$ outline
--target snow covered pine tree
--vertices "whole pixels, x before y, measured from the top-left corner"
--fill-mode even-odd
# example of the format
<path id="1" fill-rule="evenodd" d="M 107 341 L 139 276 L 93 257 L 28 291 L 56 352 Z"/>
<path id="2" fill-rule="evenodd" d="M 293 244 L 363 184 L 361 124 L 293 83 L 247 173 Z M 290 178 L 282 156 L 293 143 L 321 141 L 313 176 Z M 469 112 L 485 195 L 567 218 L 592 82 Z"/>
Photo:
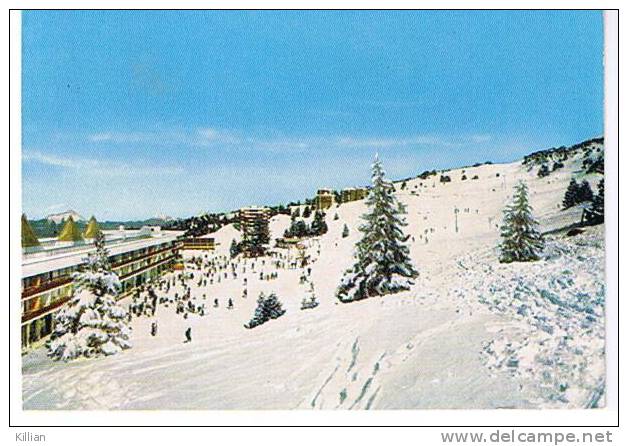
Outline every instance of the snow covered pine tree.
<path id="1" fill-rule="evenodd" d="M 404 244 L 408 238 L 401 230 L 406 224 L 402 216 L 405 212 L 405 208 L 394 195 L 392 183 L 384 179 L 385 173 L 377 154 L 372 167 L 372 188 L 366 201 L 370 212 L 362 217 L 366 222 L 358 228 L 363 234 L 361 239 L 356 245 L 356 261 L 352 268 L 346 271 L 336 292 L 337 298 L 342 302 L 349 302 L 398 292 L 408 290 L 413 283 L 412 279 L 419 275 L 410 261 L 408 247 Z"/>
<path id="2" fill-rule="evenodd" d="M 285 311 L 282 306 L 276 295 L 272 292 L 267 298 L 264 293 L 260 293 L 257 302 L 257 306 L 253 318 L 248 323 L 244 325 L 246 329 L 251 329 L 268 321 L 271 319 L 275 319 L 283 315 Z"/>
<path id="3" fill-rule="evenodd" d="M 120 288 L 118 276 L 112 271 L 108 259 L 108 253 L 105 247 L 103 234 L 99 233 L 95 239 L 96 251 L 88 255 L 84 272 L 74 273 L 75 293 L 66 306 L 58 312 L 55 318 L 55 327 L 50 340 L 47 344 L 49 356 L 55 359 L 67 361 L 81 357 L 92 357 L 102 355 L 111 355 L 131 347 L 129 340 L 130 332 L 127 320 L 127 311 L 116 304 L 115 298 Z"/>
<path id="4" fill-rule="evenodd" d="M 520 182 L 516 185 L 512 203 L 505 208 L 503 223 L 501 230 L 502 243 L 500 245 L 501 251 L 500 262 L 504 263 L 534 261 L 539 259 L 539 252 L 544 248 L 544 242 L 542 236 L 537 230 L 538 222 L 532 217 L 532 210 L 528 203 L 527 187 L 524 182 Z"/>

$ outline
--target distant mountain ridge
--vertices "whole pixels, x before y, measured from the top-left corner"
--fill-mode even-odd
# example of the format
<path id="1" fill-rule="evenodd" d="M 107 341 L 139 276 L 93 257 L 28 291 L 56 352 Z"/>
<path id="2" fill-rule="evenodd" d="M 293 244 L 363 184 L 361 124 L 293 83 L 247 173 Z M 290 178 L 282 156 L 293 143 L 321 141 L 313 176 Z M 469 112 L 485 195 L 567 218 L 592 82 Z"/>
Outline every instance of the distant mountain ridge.
<path id="1" fill-rule="evenodd" d="M 53 222 L 56 224 L 58 224 L 66 220 L 71 216 L 75 222 L 82 221 L 87 221 L 79 214 L 73 210 L 69 210 L 60 213 L 52 214 L 48 215 L 45 220 Z"/>

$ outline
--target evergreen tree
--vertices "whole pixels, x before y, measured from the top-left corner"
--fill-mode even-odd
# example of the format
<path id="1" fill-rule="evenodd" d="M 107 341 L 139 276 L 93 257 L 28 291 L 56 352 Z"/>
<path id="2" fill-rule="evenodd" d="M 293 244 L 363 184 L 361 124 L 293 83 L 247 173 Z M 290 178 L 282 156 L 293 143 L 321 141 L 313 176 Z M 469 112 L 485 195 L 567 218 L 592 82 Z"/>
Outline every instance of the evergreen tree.
<path id="1" fill-rule="evenodd" d="M 58 236 L 59 231 L 56 223 L 52 220 L 47 220 L 46 223 L 46 230 L 45 228 L 46 233 L 45 237 L 54 237 Z"/>
<path id="2" fill-rule="evenodd" d="M 500 245 L 501 251 L 500 262 L 505 263 L 531 261 L 539 260 L 539 253 L 543 248 L 544 244 L 542 236 L 537 230 L 538 222 L 532 217 L 532 209 L 528 202 L 527 187 L 523 181 L 515 186 L 514 196 L 512 203 L 505 208 L 503 224 L 501 230 L 502 243 Z"/>
<path id="3" fill-rule="evenodd" d="M 550 173 L 549 169 L 547 165 L 548 164 L 543 164 L 536 175 L 540 178 L 548 176 Z"/>
<path id="4" fill-rule="evenodd" d="M 591 206 L 585 213 L 585 218 L 588 224 L 598 224 L 604 222 L 604 179 L 601 179 L 598 185 L 598 191 L 592 201 Z"/>
<path id="5" fill-rule="evenodd" d="M 89 221 L 86 229 L 84 233 L 84 237 L 94 239 L 97 233 L 101 232 L 101 230 L 95 217 L 93 216 L 92 216 Z"/>
<path id="6" fill-rule="evenodd" d="M 564 165 L 561 161 L 557 161 L 553 163 L 552 171 L 555 171 L 559 169 L 564 167 Z"/>
<path id="7" fill-rule="evenodd" d="M 73 217 L 70 215 L 65 223 L 64 222 L 63 228 L 58 238 L 59 241 L 78 242 L 83 241 L 83 237 L 80 229 L 74 221 Z"/>
<path id="8" fill-rule="evenodd" d="M 578 199 L 578 203 L 592 201 L 594 196 L 591 188 L 590 185 L 587 180 L 583 180 L 578 189 L 578 193 L 577 195 Z"/>
<path id="9" fill-rule="evenodd" d="M 299 238 L 306 237 L 310 232 L 310 227 L 306 224 L 304 220 L 293 220 L 290 226 L 284 233 L 284 237 L 290 238 L 295 237 Z"/>
<path id="10" fill-rule="evenodd" d="M 22 214 L 21 221 L 21 244 L 22 248 L 32 248 L 40 246 L 40 243 L 27 218 L 25 214 Z"/>
<path id="11" fill-rule="evenodd" d="M 259 219 L 252 224 L 252 228 L 248 232 L 244 233 L 242 243 L 241 245 L 243 250 L 249 255 L 255 257 L 264 255 L 266 251 L 266 248 L 270 241 L 270 234 L 268 221 L 263 219 Z"/>
<path id="12" fill-rule="evenodd" d="M 95 238 L 96 251 L 88 255 L 84 271 L 74 274 L 75 293 L 66 306 L 55 315 L 55 327 L 50 340 L 47 344 L 49 356 L 55 359 L 67 361 L 80 357 L 89 357 L 114 354 L 131 347 L 129 340 L 130 330 L 128 326 L 126 310 L 116 303 L 115 298 L 121 286 L 117 275 L 112 271 L 104 241 L 104 236 L 101 231 Z"/>
<path id="13" fill-rule="evenodd" d="M 349 229 L 347 225 L 345 224 L 344 224 L 342 232 L 342 237 L 345 238 L 349 236 Z"/>
<path id="14" fill-rule="evenodd" d="M 311 210 L 310 206 L 306 206 L 304 209 L 303 213 L 303 217 L 305 218 L 309 218 L 311 215 Z"/>
<path id="15" fill-rule="evenodd" d="M 413 283 L 412 279 L 418 275 L 410 260 L 408 247 L 404 244 L 409 237 L 403 234 L 402 228 L 407 225 L 402 216 L 405 212 L 404 206 L 398 202 L 393 192 L 392 184 L 384 178 L 385 173 L 377 155 L 372 167 L 372 188 L 366 201 L 370 212 L 362 217 L 366 222 L 358 228 L 364 234 L 356 246 L 356 261 L 352 268 L 346 271 L 337 290 L 337 298 L 343 302 L 347 302 L 408 290 Z"/>
<path id="16" fill-rule="evenodd" d="M 326 233 L 328 229 L 325 219 L 325 214 L 320 211 L 316 211 L 311 225 L 310 234 L 314 236 L 322 235 Z"/>
<path id="17" fill-rule="evenodd" d="M 295 218 L 299 217 L 301 216 L 300 207 L 296 207 L 295 211 L 292 213 L 292 217 Z"/>
<path id="18" fill-rule="evenodd" d="M 318 306 L 320 304 L 319 303 L 313 290 L 312 288 L 309 293 L 309 297 L 306 297 L 302 299 L 301 304 L 301 310 L 312 309 Z"/>
<path id="19" fill-rule="evenodd" d="M 235 239 L 232 239 L 232 241 L 230 247 L 230 254 L 231 258 L 235 258 L 240 252 L 239 244 L 237 243 Z"/>
<path id="20" fill-rule="evenodd" d="M 566 209 L 572 207 L 578 203 L 579 185 L 573 177 L 568 186 L 564 196 L 563 203 L 563 208 Z"/>
<path id="21" fill-rule="evenodd" d="M 283 315 L 285 311 L 282 306 L 276 295 L 272 293 L 268 296 L 261 292 L 257 301 L 257 306 L 252 319 L 246 324 L 244 326 L 249 329 L 253 328 L 266 322 L 271 319 L 275 319 Z"/>

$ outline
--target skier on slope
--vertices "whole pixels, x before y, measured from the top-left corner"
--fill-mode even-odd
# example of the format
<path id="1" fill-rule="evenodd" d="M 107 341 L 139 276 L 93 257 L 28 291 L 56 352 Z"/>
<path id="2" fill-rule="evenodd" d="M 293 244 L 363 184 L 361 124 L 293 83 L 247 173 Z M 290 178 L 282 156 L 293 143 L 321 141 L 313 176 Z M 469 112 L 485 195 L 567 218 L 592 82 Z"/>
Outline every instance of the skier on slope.
<path id="1" fill-rule="evenodd" d="M 187 343 L 192 342 L 191 329 L 191 327 L 188 327 L 185 332 L 186 341 L 185 339 L 184 343 Z"/>

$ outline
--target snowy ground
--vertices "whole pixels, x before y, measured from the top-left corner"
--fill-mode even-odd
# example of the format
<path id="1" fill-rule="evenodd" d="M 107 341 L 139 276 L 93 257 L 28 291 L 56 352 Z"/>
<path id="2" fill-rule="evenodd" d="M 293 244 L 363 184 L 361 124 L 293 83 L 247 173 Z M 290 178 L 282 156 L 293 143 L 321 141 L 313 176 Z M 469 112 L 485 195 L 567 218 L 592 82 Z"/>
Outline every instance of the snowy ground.
<path id="1" fill-rule="evenodd" d="M 351 252 L 359 234 L 360 215 L 365 212 L 364 202 L 347 203 L 327 211 L 328 234 L 310 241 L 306 251 L 313 261 L 311 277 L 320 306 L 303 312 L 299 307 L 310 286 L 298 284 L 302 269 L 273 268 L 269 259 L 237 264 L 238 278 L 221 278 L 221 283 L 198 287 L 198 271 L 187 265 L 196 278 L 189 281 L 195 303 L 206 303 L 207 315 L 177 315 L 173 305 L 159 307 L 156 316 L 133 319 L 133 348 L 113 357 L 65 363 L 52 362 L 41 348 L 23 357 L 23 400 L 25 409 L 378 409 L 583 407 L 603 404 L 604 348 L 604 270 L 603 227 L 589 228 L 582 235 L 567 238 L 562 231 L 550 236 L 542 261 L 532 263 L 504 265 L 497 263 L 498 224 L 515 182 L 525 178 L 530 188 L 530 201 L 543 230 L 553 230 L 580 220 L 580 210 L 562 211 L 559 207 L 568 182 L 579 165 L 574 162 L 542 179 L 519 163 L 465 168 L 466 181 L 461 180 L 463 168 L 447 172 L 453 182 L 441 185 L 437 176 L 408 181 L 404 190 L 396 182 L 399 198 L 407 205 L 411 254 L 421 276 L 409 292 L 347 304 L 339 304 L 333 295 L 343 271 L 352 264 Z M 242 326 L 252 317 L 259 291 L 276 292 L 287 311 L 284 316 L 248 331 Z M 214 235 L 220 244 L 214 258 L 227 254 L 231 240 L 239 234 L 230 225 Z M 282 215 L 271 222 L 272 237 L 279 237 L 290 221 Z M 278 279 L 259 280 L 259 272 L 278 272 Z M 185 328 L 192 327 L 193 343 L 183 344 Z M 150 336 L 151 321 L 159 322 L 158 336 Z M 242 298 L 243 277 L 248 278 L 248 298 Z M 279 252 L 291 260 L 299 254 L 295 250 Z M 345 222 L 351 231 L 348 238 L 340 237 Z M 228 297 L 236 303 L 233 311 L 225 308 Z M 597 176 L 588 175 L 592 186 L 597 186 Z M 221 306 L 211 306 L 216 297 Z"/>

